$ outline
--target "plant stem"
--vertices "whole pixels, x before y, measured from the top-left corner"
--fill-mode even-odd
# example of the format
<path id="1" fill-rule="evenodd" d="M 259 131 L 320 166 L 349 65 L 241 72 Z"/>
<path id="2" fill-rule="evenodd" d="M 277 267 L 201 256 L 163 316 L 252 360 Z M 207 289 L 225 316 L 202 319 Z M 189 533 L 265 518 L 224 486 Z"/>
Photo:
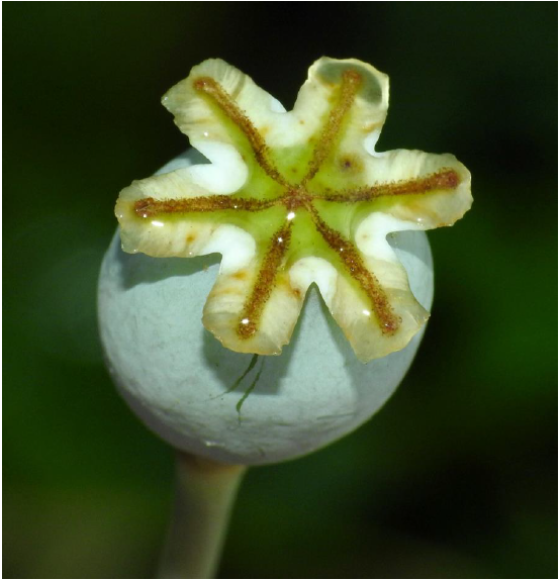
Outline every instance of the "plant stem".
<path id="1" fill-rule="evenodd" d="M 159 571 L 159 578 L 196 578 L 200 579 L 213 578 L 218 566 L 220 556 L 231 511 L 241 479 L 246 470 L 245 466 L 223 464 L 184 453 L 177 453 L 175 499 L 171 523 Z"/>

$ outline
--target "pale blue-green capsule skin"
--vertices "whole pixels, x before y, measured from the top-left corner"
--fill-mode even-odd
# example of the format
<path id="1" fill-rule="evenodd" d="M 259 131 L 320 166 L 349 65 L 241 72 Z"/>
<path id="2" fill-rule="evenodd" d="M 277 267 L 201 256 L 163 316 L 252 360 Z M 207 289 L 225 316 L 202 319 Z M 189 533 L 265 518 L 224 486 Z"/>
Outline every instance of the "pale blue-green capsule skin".
<path id="1" fill-rule="evenodd" d="M 201 321 L 203 306 L 217 275 L 220 257 L 216 255 L 187 259 L 149 257 L 143 254 L 126 254 L 121 249 L 117 232 L 104 259 L 100 273 L 98 307 L 100 333 L 109 370 L 120 392 L 131 408 L 146 425 L 176 449 L 227 463 L 253 465 L 280 462 L 304 455 L 323 447 L 356 429 L 380 409 L 396 389 L 409 369 L 423 335 L 423 328 L 402 350 L 364 364 L 358 360 L 350 345 L 330 315 L 315 287 L 311 288 L 292 339 L 279 356 L 259 356 L 256 362 L 252 354 L 240 354 L 227 349 L 204 328 Z M 411 290 L 421 305 L 429 312 L 433 296 L 433 263 L 427 236 L 421 231 L 391 233 L 389 239 L 408 274 Z M 190 163 L 193 155 L 187 154 L 174 160 L 160 171 L 165 172 Z M 244 393 L 253 385 L 250 395 L 239 405 Z M 235 389 L 230 390 L 250 367 L 249 371 Z"/>

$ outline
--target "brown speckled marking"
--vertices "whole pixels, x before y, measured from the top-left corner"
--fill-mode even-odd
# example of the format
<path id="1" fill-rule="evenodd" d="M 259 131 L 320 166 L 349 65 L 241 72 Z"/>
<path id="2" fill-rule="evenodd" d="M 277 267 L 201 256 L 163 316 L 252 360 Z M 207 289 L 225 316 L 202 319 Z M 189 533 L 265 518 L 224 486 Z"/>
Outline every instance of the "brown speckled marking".
<path id="1" fill-rule="evenodd" d="M 364 170 L 364 166 L 362 161 L 357 155 L 348 154 L 341 156 L 338 160 L 338 164 L 341 170 L 346 173 L 358 173 Z"/>
<path id="2" fill-rule="evenodd" d="M 251 293 L 246 301 L 238 323 L 237 330 L 238 335 L 243 338 L 249 338 L 255 334 L 265 305 L 269 298 L 275 285 L 277 275 L 290 244 L 291 238 L 291 222 L 287 222 L 273 234 L 269 248 L 261 264 L 259 272 Z"/>

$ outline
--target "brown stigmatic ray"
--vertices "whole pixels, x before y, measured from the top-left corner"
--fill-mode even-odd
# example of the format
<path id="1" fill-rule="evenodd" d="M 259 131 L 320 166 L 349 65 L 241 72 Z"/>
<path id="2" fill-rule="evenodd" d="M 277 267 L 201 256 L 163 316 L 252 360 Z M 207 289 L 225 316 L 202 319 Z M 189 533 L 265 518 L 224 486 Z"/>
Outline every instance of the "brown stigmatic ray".
<path id="1" fill-rule="evenodd" d="M 347 240 L 335 230 L 328 226 L 320 217 L 315 209 L 311 208 L 310 212 L 317 230 L 330 247 L 338 256 L 350 276 L 357 281 L 369 299 L 371 307 L 379 323 L 383 334 L 392 334 L 399 328 L 400 320 L 394 313 L 387 296 L 378 280 L 366 267 L 359 253 L 351 242 Z"/>
<path id="2" fill-rule="evenodd" d="M 371 201 L 376 198 L 409 195 L 419 195 L 441 190 L 455 190 L 461 181 L 456 171 L 449 169 L 443 169 L 438 172 L 424 177 L 392 183 L 381 184 L 370 187 L 365 187 L 352 191 L 323 196 L 324 201 L 340 202 L 345 203 L 352 202 Z"/>
<path id="3" fill-rule="evenodd" d="M 276 204 L 276 200 L 268 200 L 264 201 L 250 198 L 238 198 L 226 195 L 217 195 L 213 196 L 205 196 L 190 198 L 184 198 L 157 200 L 151 197 L 141 199 L 135 202 L 134 207 L 134 211 L 137 216 L 143 218 L 148 218 L 163 214 L 194 213 L 203 213 L 227 210 L 248 211 L 252 212 L 261 211 L 270 207 Z"/>
<path id="4" fill-rule="evenodd" d="M 268 250 L 263 260 L 251 293 L 244 305 L 237 327 L 237 334 L 242 338 L 248 339 L 257 332 L 260 319 L 265 306 L 273 290 L 279 270 L 290 245 L 291 237 L 291 222 L 287 222 L 272 235 Z"/>
<path id="5" fill-rule="evenodd" d="M 302 181 L 302 185 L 310 181 L 317 173 L 325 160 L 331 151 L 341 128 L 344 119 L 354 102 L 357 93 L 362 83 L 362 78 L 360 74 L 355 71 L 350 70 L 343 72 L 342 81 L 339 91 L 339 97 L 337 103 L 330 112 L 325 126 L 314 151 L 312 159 L 310 162 L 308 172 Z"/>
<path id="6" fill-rule="evenodd" d="M 419 195 L 441 190 L 453 190 L 458 187 L 460 179 L 457 173 L 450 169 L 443 169 L 439 172 L 420 178 L 392 183 L 381 184 L 339 194 L 317 195 L 310 194 L 301 187 L 291 188 L 283 195 L 271 200 L 260 200 L 249 198 L 239 198 L 228 195 L 220 195 L 158 200 L 150 197 L 141 199 L 135 202 L 134 211 L 138 217 L 147 218 L 162 214 L 185 213 L 197 213 L 230 210 L 257 212 L 267 209 L 275 205 L 284 204 L 287 208 L 292 209 L 314 199 L 334 202 L 347 203 L 366 201 L 371 201 L 375 198 L 408 195 Z"/>
<path id="7" fill-rule="evenodd" d="M 238 127 L 248 140 L 254 153 L 256 161 L 263 170 L 271 179 L 284 186 L 288 185 L 283 176 L 279 173 L 274 164 L 269 158 L 269 149 L 262 136 L 247 116 L 244 111 L 240 109 L 236 103 L 220 84 L 210 77 L 200 77 L 193 82 L 194 89 L 208 96 L 234 124 Z"/>

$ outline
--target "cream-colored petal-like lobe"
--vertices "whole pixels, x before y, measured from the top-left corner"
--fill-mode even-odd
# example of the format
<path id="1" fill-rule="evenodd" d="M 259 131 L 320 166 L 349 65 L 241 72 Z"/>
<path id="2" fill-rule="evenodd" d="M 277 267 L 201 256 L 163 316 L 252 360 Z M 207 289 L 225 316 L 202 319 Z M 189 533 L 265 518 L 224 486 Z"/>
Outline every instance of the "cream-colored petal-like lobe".
<path id="1" fill-rule="evenodd" d="M 226 347 L 236 352 L 269 355 L 278 355 L 289 341 L 297 321 L 303 302 L 303 294 L 293 287 L 286 273 L 280 273 L 259 317 L 259 322 L 254 331 L 245 335 L 242 327 L 254 322 L 247 313 L 247 298 L 256 284 L 261 264 L 256 258 L 244 267 L 234 271 L 226 271 L 221 267 L 217 280 L 205 304 L 203 315 L 203 324 Z"/>
<path id="2" fill-rule="evenodd" d="M 255 253 L 255 239 L 239 227 L 218 222 L 213 211 L 198 213 L 188 213 L 177 216 L 164 210 L 174 204 L 202 199 L 209 200 L 216 199 L 215 194 L 203 188 L 192 179 L 192 170 L 198 168 L 213 168 L 209 163 L 180 168 L 142 180 L 135 181 L 128 187 L 122 190 L 116 205 L 115 212 L 121 227 L 122 248 L 129 253 L 141 252 L 152 257 L 192 257 L 214 253 L 223 253 L 226 261 L 236 263 L 253 257 Z"/>
<path id="3" fill-rule="evenodd" d="M 393 352 L 401 350 L 422 327 L 430 315 L 425 310 L 416 300 L 410 291 L 387 287 L 385 289 L 392 307 L 393 312 L 399 320 L 399 328 L 394 332 L 385 334 L 369 302 L 353 289 L 348 280 L 341 276 L 337 276 L 335 290 L 331 298 L 327 303 L 329 310 L 350 343 L 358 358 L 364 363 L 387 355 Z M 402 266 L 395 264 L 383 264 L 386 277 L 398 278 L 406 275 Z M 368 265 L 372 271 L 380 272 L 377 264 L 370 260 Z"/>
<path id="4" fill-rule="evenodd" d="M 355 59 L 334 59 L 323 56 L 310 67 L 307 80 L 300 90 L 294 108 L 294 112 L 314 129 L 319 131 L 325 125 L 325 119 L 336 104 L 336 100 L 342 84 L 343 75 L 350 73 L 356 73 L 360 78 L 359 86 L 351 103 L 350 118 L 338 147 L 345 149 L 344 143 L 356 141 L 357 134 L 359 142 L 368 134 L 381 128 L 386 116 L 388 107 L 389 86 L 388 77 L 370 65 Z"/>
<path id="5" fill-rule="evenodd" d="M 137 205 L 145 200 L 153 200 L 158 203 L 164 203 L 170 199 L 172 195 L 178 199 L 182 198 L 186 199 L 207 196 L 209 192 L 203 189 L 191 180 L 189 176 L 190 168 L 186 167 L 167 173 L 136 181 L 121 191 L 114 211 L 120 223 L 122 247 L 125 251 L 131 253 L 139 252 L 156 257 L 187 257 L 199 255 L 197 244 L 204 244 L 217 226 L 210 223 L 193 223 L 186 220 L 178 220 L 162 219 L 158 214 L 142 216 L 137 210 Z"/>
<path id="6" fill-rule="evenodd" d="M 398 219 L 419 225 L 423 230 L 452 225 L 466 213 L 472 205 L 471 178 L 469 171 L 452 154 L 431 154 L 420 151 L 399 149 L 382 153 L 374 157 L 369 157 L 365 166 L 364 180 L 373 189 L 380 184 L 394 185 L 394 192 L 388 187 L 388 193 L 379 204 L 380 210 Z M 424 187 L 417 187 L 422 181 L 426 182 Z M 410 185 L 407 192 L 406 183 Z"/>
<path id="7" fill-rule="evenodd" d="M 193 141 L 214 141 L 225 143 L 236 144 L 235 135 L 229 122 L 225 122 L 226 116 L 204 90 L 204 81 L 210 79 L 217 84 L 233 105 L 247 117 L 257 130 L 261 131 L 281 115 L 282 108 L 278 101 L 254 83 L 251 78 L 221 59 L 209 59 L 197 66 L 193 67 L 188 77 L 171 88 L 163 97 L 162 103 L 175 117 L 176 125 Z"/>
<path id="8" fill-rule="evenodd" d="M 429 317 L 429 313 L 421 306 L 411 291 L 406 271 L 400 263 L 393 249 L 383 236 L 384 247 L 382 252 L 377 245 L 375 253 L 384 257 L 379 258 L 362 254 L 362 259 L 365 266 L 377 280 L 387 296 L 393 316 L 399 321 L 398 326 L 393 332 L 386 332 L 367 296 L 352 283 L 352 279 L 343 275 L 326 260 L 312 257 L 302 259 L 295 263 L 290 271 L 292 284 L 304 294 L 312 283 L 316 284 L 330 312 L 340 327 L 360 360 L 364 363 L 402 349 L 421 328 Z"/>

